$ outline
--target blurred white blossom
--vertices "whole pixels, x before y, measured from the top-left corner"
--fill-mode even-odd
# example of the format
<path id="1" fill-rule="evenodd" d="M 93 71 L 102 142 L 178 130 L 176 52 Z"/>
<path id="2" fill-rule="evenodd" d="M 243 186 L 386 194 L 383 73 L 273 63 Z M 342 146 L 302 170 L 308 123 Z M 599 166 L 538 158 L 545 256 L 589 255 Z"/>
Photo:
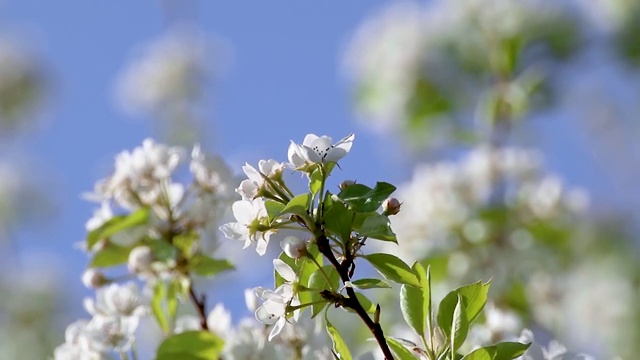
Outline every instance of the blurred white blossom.
<path id="1" fill-rule="evenodd" d="M 134 114 L 160 114 L 173 108 L 188 107 L 194 99 L 200 96 L 206 83 L 210 77 L 213 70 L 208 55 L 211 50 L 211 44 L 204 35 L 193 29 L 180 28 L 172 31 L 140 48 L 137 54 L 121 73 L 117 82 L 117 97 L 122 107 L 128 112 Z"/>

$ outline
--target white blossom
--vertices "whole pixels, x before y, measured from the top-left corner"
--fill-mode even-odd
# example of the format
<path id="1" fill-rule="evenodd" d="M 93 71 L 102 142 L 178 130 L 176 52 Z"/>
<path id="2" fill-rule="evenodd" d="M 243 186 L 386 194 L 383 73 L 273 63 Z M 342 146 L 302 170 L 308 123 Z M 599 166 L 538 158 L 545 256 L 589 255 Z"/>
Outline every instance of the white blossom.
<path id="1" fill-rule="evenodd" d="M 145 205 L 156 205 L 163 195 L 163 186 L 181 161 L 183 150 L 177 147 L 169 147 L 165 145 L 156 143 L 151 139 L 145 139 L 141 147 L 135 148 L 132 152 L 125 150 L 116 156 L 114 172 L 111 176 L 97 183 L 95 192 L 86 196 L 91 200 L 98 200 L 103 201 L 113 199 L 123 208 L 133 210 Z"/>
<path id="2" fill-rule="evenodd" d="M 87 311 L 94 316 L 99 315 L 106 317 L 139 317 L 146 314 L 146 303 L 142 295 L 138 286 L 132 282 L 122 285 L 117 283 L 113 283 L 97 290 L 95 300 L 91 298 L 87 298 L 84 303 Z"/>
<path id="3" fill-rule="evenodd" d="M 114 350 L 117 352 L 125 352 L 129 350 L 135 339 L 134 334 L 140 320 L 136 317 L 114 316 L 106 316 L 98 315 L 93 317 L 87 328 L 87 336 L 95 347 L 103 351 L 109 351 Z"/>
<path id="4" fill-rule="evenodd" d="M 332 162 L 337 162 L 349 153 L 356 135 L 352 134 L 333 144 L 332 139 L 327 136 L 318 136 L 314 134 L 307 134 L 304 139 L 302 144 L 297 144 L 292 141 L 288 150 L 290 165 L 295 168 L 299 168 L 305 164 L 318 164 Z"/>
<path id="5" fill-rule="evenodd" d="M 237 221 L 225 224 L 219 228 L 226 237 L 233 240 L 244 241 L 244 248 L 247 248 L 250 244 L 255 244 L 257 253 L 261 255 L 265 254 L 268 243 L 273 230 L 265 230 L 261 229 L 267 217 L 264 201 L 260 198 L 252 200 L 244 200 L 236 201 L 232 206 L 233 215 Z"/>
<path id="6" fill-rule="evenodd" d="M 266 182 L 265 177 L 273 179 L 281 175 L 284 165 L 272 159 L 268 160 L 260 160 L 258 164 L 258 169 L 255 169 L 254 167 L 247 163 L 242 168 L 248 179 L 243 180 L 240 185 L 236 190 L 237 193 L 241 195 L 244 200 L 249 200 L 253 199 L 257 196 L 260 189 L 264 188 Z"/>
<path id="7" fill-rule="evenodd" d="M 124 110 L 134 115 L 143 114 L 161 115 L 169 109 L 184 107 L 198 97 L 203 90 L 204 82 L 209 77 L 211 70 L 207 56 L 209 44 L 203 35 L 187 29 L 175 29 L 140 49 L 137 55 L 120 74 L 116 85 L 117 97 Z"/>

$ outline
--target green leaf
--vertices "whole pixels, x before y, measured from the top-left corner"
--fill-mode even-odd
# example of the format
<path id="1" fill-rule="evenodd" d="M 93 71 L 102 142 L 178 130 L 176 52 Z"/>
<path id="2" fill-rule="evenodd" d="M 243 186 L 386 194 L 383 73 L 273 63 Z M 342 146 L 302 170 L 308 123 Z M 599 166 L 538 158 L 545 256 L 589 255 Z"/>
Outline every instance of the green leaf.
<path id="1" fill-rule="evenodd" d="M 311 197 L 310 193 L 305 193 L 292 198 L 289 202 L 282 210 L 279 215 L 286 214 L 294 214 L 302 216 L 307 216 L 308 214 L 307 212 L 309 208 Z"/>
<path id="2" fill-rule="evenodd" d="M 187 258 L 191 258 L 196 251 L 198 242 L 200 237 L 196 231 L 191 231 L 186 233 L 181 233 L 174 236 L 172 242 L 175 247 L 182 252 L 183 255 Z"/>
<path id="3" fill-rule="evenodd" d="M 87 249 L 91 250 L 98 241 L 109 237 L 115 234 L 128 229 L 146 224 L 149 218 L 150 210 L 147 208 L 142 208 L 127 215 L 121 215 L 115 216 L 96 229 L 88 233 L 87 238 Z"/>
<path id="4" fill-rule="evenodd" d="M 340 277 L 336 270 L 330 265 L 326 265 L 322 267 L 322 269 L 332 283 L 328 283 L 327 280 L 320 269 L 317 269 L 311 276 L 309 280 L 309 288 L 318 289 L 317 291 L 311 291 L 311 302 L 324 300 L 320 294 L 320 290 L 325 290 L 338 289 L 340 284 Z M 312 318 L 316 316 L 326 305 L 326 302 L 312 305 Z"/>
<path id="5" fill-rule="evenodd" d="M 382 280 L 378 279 L 370 278 L 365 278 L 361 279 L 355 280 L 351 282 L 354 288 L 360 289 L 362 290 L 366 289 L 381 288 L 390 288 L 390 285 L 386 282 Z"/>
<path id="6" fill-rule="evenodd" d="M 309 178 L 309 187 L 310 191 L 313 195 L 317 194 L 320 190 L 322 186 L 322 173 L 319 168 L 314 171 L 311 174 Z"/>
<path id="7" fill-rule="evenodd" d="M 91 261 L 90 267 L 107 267 L 114 266 L 126 263 L 128 260 L 129 254 L 134 247 L 123 247 L 119 246 L 109 243 L 107 243 L 103 248 L 96 252 Z"/>
<path id="8" fill-rule="evenodd" d="M 190 266 L 192 271 L 198 275 L 203 276 L 212 276 L 222 272 L 230 270 L 235 269 L 234 265 L 230 261 L 226 259 L 214 259 L 210 257 L 203 254 L 198 254 L 193 257 L 190 262 Z"/>
<path id="9" fill-rule="evenodd" d="M 459 294 L 462 298 L 462 302 L 466 317 L 466 318 L 470 324 L 481 312 L 487 300 L 487 296 L 489 287 L 489 283 L 484 284 L 480 281 L 473 284 L 463 286 L 451 292 L 444 297 L 440 304 L 438 315 L 438 323 L 446 334 L 450 332 L 447 324 L 451 324 L 451 318 L 458 299 Z"/>
<path id="10" fill-rule="evenodd" d="M 181 292 L 179 291 L 180 285 L 178 280 L 173 280 L 168 284 L 166 300 L 167 307 L 167 311 L 170 319 L 175 319 L 178 307 L 178 297 Z"/>
<path id="11" fill-rule="evenodd" d="M 529 343 L 525 344 L 517 342 L 503 342 L 495 344 L 496 350 L 495 360 L 511 360 L 516 358 L 524 354 L 531 344 Z"/>
<path id="12" fill-rule="evenodd" d="M 476 349 L 462 358 L 462 360 L 494 360 L 496 353 L 496 346 L 486 346 L 488 347 L 483 347 Z"/>
<path id="13" fill-rule="evenodd" d="M 375 213 L 373 213 L 365 219 L 362 225 L 359 230 L 359 234 L 362 236 L 367 236 L 371 238 L 387 241 L 391 241 L 397 243 L 396 234 L 392 231 L 389 220 L 387 216 Z"/>
<path id="14" fill-rule="evenodd" d="M 468 333 L 469 327 L 469 323 L 467 319 L 463 304 L 462 296 L 458 295 L 457 303 L 454 309 L 452 321 L 451 326 L 451 331 L 448 337 L 450 341 L 450 347 L 452 352 L 454 352 L 463 344 L 466 339 Z"/>
<path id="15" fill-rule="evenodd" d="M 160 345 L 157 351 L 156 360 L 165 359 L 183 359 L 189 357 L 196 359 L 216 359 L 219 355 L 223 348 L 224 344 L 223 340 L 212 333 L 207 331 L 187 331 L 170 337 L 164 340 Z"/>
<path id="16" fill-rule="evenodd" d="M 271 200 L 267 200 L 265 201 L 265 205 L 270 225 L 276 217 L 281 214 L 285 206 L 284 204 Z"/>
<path id="17" fill-rule="evenodd" d="M 427 314 L 425 314 L 423 305 L 424 301 L 422 288 L 404 284 L 401 288 L 400 295 L 400 301 L 401 311 L 406 323 L 415 331 L 418 336 L 424 338 L 425 330 L 425 321 Z"/>
<path id="18" fill-rule="evenodd" d="M 152 240 L 147 244 L 151 249 L 155 259 L 159 261 L 163 261 L 171 259 L 175 259 L 177 255 L 178 249 L 166 241 L 162 240 Z"/>
<path id="19" fill-rule="evenodd" d="M 167 288 L 166 284 L 162 281 L 157 281 L 154 287 L 153 296 L 151 303 L 152 311 L 162 330 L 165 334 L 169 333 L 169 322 L 163 307 L 165 301 L 167 296 Z"/>
<path id="20" fill-rule="evenodd" d="M 308 287 L 309 282 L 311 277 L 318 267 L 316 265 L 312 260 L 306 257 L 304 257 L 296 261 L 299 268 L 298 272 L 298 280 L 301 285 Z M 318 251 L 316 246 L 313 245 L 308 247 L 308 251 L 310 256 L 314 258 L 319 265 L 323 263 L 322 255 Z M 312 301 L 312 292 L 306 291 L 302 291 L 297 294 L 301 304 L 308 303 Z"/>
<path id="21" fill-rule="evenodd" d="M 404 346 L 398 341 L 392 338 L 387 337 L 386 339 L 387 343 L 392 351 L 397 356 L 399 360 L 419 360 L 419 358 L 411 351 Z"/>
<path id="22" fill-rule="evenodd" d="M 342 203 L 331 200 L 331 195 L 329 192 L 326 197 L 324 217 L 323 217 L 325 228 L 334 234 L 338 235 L 342 240 L 344 244 L 349 241 L 351 233 L 354 215 L 353 211 L 349 209 Z"/>
<path id="23" fill-rule="evenodd" d="M 379 214 L 377 212 L 373 211 L 371 212 L 360 213 L 356 212 L 353 221 L 353 230 L 359 232 L 365 220 L 372 215 L 377 214 Z"/>
<path id="24" fill-rule="evenodd" d="M 420 283 L 416 275 L 409 266 L 396 256 L 389 254 L 378 253 L 376 254 L 367 255 L 363 257 L 370 262 L 379 273 L 389 280 L 402 284 L 406 284 L 419 287 Z"/>
<path id="25" fill-rule="evenodd" d="M 371 314 L 375 313 L 376 309 L 376 305 L 368 299 L 365 295 L 360 293 L 356 293 L 356 297 L 365 311 L 370 314 Z M 351 311 L 355 311 L 353 310 L 347 307 L 347 310 Z"/>
<path id="26" fill-rule="evenodd" d="M 476 319 L 484 307 L 487 301 L 490 283 L 484 283 L 480 282 L 460 287 L 454 291 L 462 296 L 466 316 L 470 323 Z"/>
<path id="27" fill-rule="evenodd" d="M 352 358 L 349 350 L 346 344 L 338 331 L 326 317 L 326 329 L 329 336 L 333 344 L 333 350 L 338 356 L 339 360 L 351 360 Z"/>
<path id="28" fill-rule="evenodd" d="M 348 204 L 356 212 L 369 212 L 376 211 L 387 198 L 395 191 L 396 187 L 386 182 L 378 182 L 373 189 L 361 184 L 354 184 L 347 187 L 339 193 L 338 197 Z"/>

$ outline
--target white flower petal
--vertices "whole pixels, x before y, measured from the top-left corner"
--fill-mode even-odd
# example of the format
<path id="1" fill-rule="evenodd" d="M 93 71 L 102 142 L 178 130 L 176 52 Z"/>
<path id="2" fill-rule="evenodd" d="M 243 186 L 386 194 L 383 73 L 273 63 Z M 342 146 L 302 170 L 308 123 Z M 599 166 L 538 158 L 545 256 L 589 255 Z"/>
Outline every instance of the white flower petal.
<path id="1" fill-rule="evenodd" d="M 229 239 L 234 240 L 238 240 L 240 241 L 248 239 L 249 232 L 246 226 L 237 222 L 228 223 L 223 225 L 219 228 L 222 233 Z"/>
<path id="2" fill-rule="evenodd" d="M 268 337 L 269 342 L 270 341 L 281 332 L 286 322 L 286 318 L 282 317 L 278 319 L 278 320 L 275 324 L 270 333 Z"/>
<path id="3" fill-rule="evenodd" d="M 277 273 L 288 282 L 292 282 L 296 279 L 296 274 L 292 268 L 287 264 L 283 261 L 279 259 L 274 259 L 273 262 L 274 267 Z"/>

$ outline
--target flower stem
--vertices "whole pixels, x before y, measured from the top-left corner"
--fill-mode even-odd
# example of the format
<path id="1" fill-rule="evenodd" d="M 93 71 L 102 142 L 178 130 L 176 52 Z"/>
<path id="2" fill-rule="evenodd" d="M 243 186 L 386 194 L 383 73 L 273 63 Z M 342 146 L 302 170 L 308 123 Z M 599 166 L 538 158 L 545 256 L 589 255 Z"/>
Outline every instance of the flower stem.
<path id="1" fill-rule="evenodd" d="M 377 322 L 374 322 L 360 303 L 353 288 L 351 287 L 345 287 L 348 296 L 341 305 L 353 309 L 363 321 L 370 331 L 378 343 L 386 360 L 393 360 L 394 357 L 385 339 L 381 325 Z M 316 243 L 320 252 L 327 258 L 337 271 L 343 283 L 350 281 L 349 270 L 353 259 L 342 264 L 337 260 L 331 249 L 327 236 L 322 232 L 316 239 Z M 347 250 L 346 254 L 350 254 Z"/>
<path id="2" fill-rule="evenodd" d="M 326 273 L 323 268 L 311 254 L 308 254 L 307 258 L 311 260 L 318 268 L 321 273 L 327 282 L 333 292 L 336 292 L 336 290 L 333 286 L 331 281 L 329 277 Z"/>
<path id="3" fill-rule="evenodd" d="M 203 293 L 199 298 L 196 294 L 193 288 L 192 283 L 189 288 L 189 292 L 190 296 L 199 315 L 201 328 L 208 331 L 207 317 L 206 316 L 205 309 L 206 297 Z"/>

